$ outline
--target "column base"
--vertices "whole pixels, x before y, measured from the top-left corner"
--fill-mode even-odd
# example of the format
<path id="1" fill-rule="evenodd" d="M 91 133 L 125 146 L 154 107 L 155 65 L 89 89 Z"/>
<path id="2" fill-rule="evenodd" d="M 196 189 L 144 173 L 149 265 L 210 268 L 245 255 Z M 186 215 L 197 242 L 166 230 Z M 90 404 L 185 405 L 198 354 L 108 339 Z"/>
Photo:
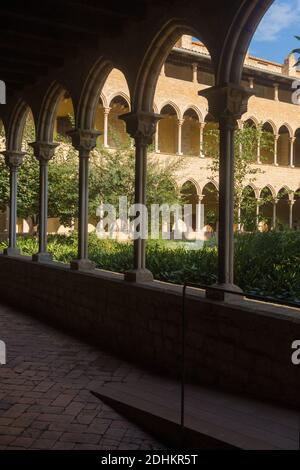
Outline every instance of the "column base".
<path id="1" fill-rule="evenodd" d="M 3 254 L 7 256 L 20 256 L 20 249 L 19 249 L 15 247 L 8 247 L 3 250 Z"/>
<path id="2" fill-rule="evenodd" d="M 152 274 L 149 270 L 145 269 L 139 269 L 135 270 L 132 270 L 125 272 L 124 276 L 124 280 L 128 282 L 141 283 L 153 282 L 154 279 Z"/>
<path id="3" fill-rule="evenodd" d="M 88 259 L 77 259 L 79 260 L 75 260 L 71 261 L 70 266 L 71 270 L 78 271 L 83 271 L 87 272 L 88 271 L 92 271 L 96 268 L 96 264 L 92 261 Z"/>
<path id="4" fill-rule="evenodd" d="M 212 290 L 208 287 L 206 290 L 206 298 L 217 301 L 226 301 L 239 300 L 244 298 L 243 291 L 237 286 L 233 284 L 221 284 L 217 283 L 212 286 Z M 242 295 L 236 295 L 234 294 L 235 292 Z M 234 293 L 224 292 L 226 291 L 231 291 Z M 213 289 L 213 288 L 217 288 L 218 290 Z"/>
<path id="5" fill-rule="evenodd" d="M 47 263 L 52 262 L 53 258 L 52 254 L 51 254 L 47 252 L 42 252 L 34 254 L 33 253 L 32 260 L 32 261 L 37 262 L 42 262 Z"/>

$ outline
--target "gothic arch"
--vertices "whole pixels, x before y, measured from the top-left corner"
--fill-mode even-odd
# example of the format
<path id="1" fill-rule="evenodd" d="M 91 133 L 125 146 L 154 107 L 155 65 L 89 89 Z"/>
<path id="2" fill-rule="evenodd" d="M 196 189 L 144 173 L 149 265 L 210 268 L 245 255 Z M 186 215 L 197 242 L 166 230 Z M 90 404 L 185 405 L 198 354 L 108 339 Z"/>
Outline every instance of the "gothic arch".
<path id="1" fill-rule="evenodd" d="M 30 109 L 29 105 L 22 99 L 19 99 L 14 108 L 10 117 L 6 136 L 7 140 L 6 145 L 7 150 L 12 150 L 21 151 L 22 147 L 22 140 L 25 123 Z"/>

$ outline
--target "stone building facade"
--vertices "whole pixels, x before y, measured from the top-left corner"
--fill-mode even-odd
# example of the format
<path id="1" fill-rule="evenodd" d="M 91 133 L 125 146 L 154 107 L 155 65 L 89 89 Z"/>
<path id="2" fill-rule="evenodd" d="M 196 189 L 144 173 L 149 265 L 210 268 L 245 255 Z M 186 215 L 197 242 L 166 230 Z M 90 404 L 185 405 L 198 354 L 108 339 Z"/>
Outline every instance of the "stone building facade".
<path id="1" fill-rule="evenodd" d="M 295 59 L 292 54 L 287 57 L 283 65 L 247 55 L 245 62 L 242 84 L 254 94 L 250 99 L 247 113 L 243 115 L 239 125 L 263 126 L 263 130 L 271 134 L 275 149 L 269 152 L 261 150 L 258 142 L 256 168 L 259 172 L 244 182 L 245 188 L 250 186 L 253 196 L 257 202 L 257 213 L 263 215 L 269 221 L 268 228 L 279 225 L 295 229 L 300 227 L 300 126 L 300 112 L 296 81 L 300 79 L 300 71 L 294 67 Z M 218 178 L 212 178 L 211 166 L 213 160 L 203 152 L 207 131 L 215 126 L 209 114 L 207 100 L 198 92 L 214 85 L 214 77 L 209 54 L 205 46 L 191 36 L 184 35 L 175 45 L 161 71 L 157 85 L 154 102 L 154 111 L 164 116 L 158 124 L 154 145 L 154 151 L 150 156 L 162 164 L 179 159 L 181 163 L 176 179 L 180 188 L 188 183 L 193 192 L 191 203 L 203 203 L 205 211 L 213 208 L 217 211 L 218 199 Z M 130 93 L 124 76 L 120 70 L 114 68 L 107 79 L 100 96 L 96 119 L 96 127 L 103 134 L 100 138 L 104 147 L 113 149 L 128 139 L 125 129 L 125 123 L 118 117 L 130 110 Z M 73 113 L 72 102 L 67 92 L 58 106 L 56 124 L 56 133 L 65 134 L 72 126 L 69 118 Z M 50 219 L 48 223 L 48 232 L 64 231 L 57 220 Z M 7 225 L 7 214 L 0 214 L 0 232 L 5 232 Z M 18 232 L 28 231 L 26 221 L 18 220 Z M 263 195 L 269 195 L 268 204 L 261 204 Z"/>

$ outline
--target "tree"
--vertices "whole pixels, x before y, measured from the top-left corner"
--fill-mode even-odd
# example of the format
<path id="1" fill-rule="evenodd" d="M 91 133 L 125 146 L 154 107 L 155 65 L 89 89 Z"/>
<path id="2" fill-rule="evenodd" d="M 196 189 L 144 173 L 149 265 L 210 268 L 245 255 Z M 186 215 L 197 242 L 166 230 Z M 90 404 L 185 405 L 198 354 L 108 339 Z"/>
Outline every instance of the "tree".
<path id="1" fill-rule="evenodd" d="M 248 192 L 244 190 L 246 181 L 250 183 L 255 181 L 255 175 L 263 171 L 255 165 L 257 158 L 257 150 L 259 141 L 261 150 L 267 149 L 271 153 L 273 150 L 272 135 L 262 130 L 262 126 L 254 127 L 246 123 L 242 129 L 236 130 L 235 135 L 234 147 L 235 153 L 235 173 L 234 177 L 235 223 L 245 224 L 249 225 L 249 219 L 253 221 L 256 227 L 256 200 L 249 196 Z M 218 177 L 219 171 L 219 130 L 212 129 L 207 132 L 208 136 L 204 145 L 204 150 L 205 154 L 212 157 L 212 161 L 210 168 L 212 174 L 212 178 Z"/>
<path id="2" fill-rule="evenodd" d="M 101 202 L 110 203 L 118 207 L 119 196 L 127 196 L 129 204 L 134 202 L 135 159 L 133 146 L 127 145 L 114 150 L 108 150 L 99 146 L 92 153 L 90 161 L 90 187 L 89 210 L 90 215 L 96 216 L 96 210 Z M 58 136 L 57 138 L 60 143 L 53 158 L 49 164 L 49 190 L 48 217 L 59 218 L 61 224 L 72 227 L 75 219 L 78 215 L 78 153 L 72 146 L 68 138 Z M 18 185 L 18 216 L 27 220 L 29 224 L 31 233 L 38 222 L 39 180 L 39 163 L 33 155 L 33 150 L 28 144 L 35 140 L 34 125 L 30 115 L 26 122 L 23 139 L 23 145 L 26 155 L 19 170 Z M 156 203 L 172 203 L 179 200 L 179 192 L 174 175 L 178 164 L 170 164 L 163 167 L 154 157 L 148 159 L 148 181 L 147 188 L 149 204 Z M 4 211 L 9 203 L 9 171 L 4 162 L 4 158 L 0 158 L 0 210 Z"/>

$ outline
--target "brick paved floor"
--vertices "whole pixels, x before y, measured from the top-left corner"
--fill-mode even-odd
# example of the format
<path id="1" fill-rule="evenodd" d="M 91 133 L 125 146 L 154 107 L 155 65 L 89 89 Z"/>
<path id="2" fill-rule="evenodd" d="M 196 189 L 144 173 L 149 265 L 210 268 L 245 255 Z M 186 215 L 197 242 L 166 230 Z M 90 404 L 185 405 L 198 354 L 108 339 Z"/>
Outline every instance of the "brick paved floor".
<path id="1" fill-rule="evenodd" d="M 37 321 L 9 307 L 0 305 L 0 340 L 5 341 L 7 349 L 7 365 L 0 365 L 0 449 L 108 449 L 112 450 L 139 449 L 162 449 L 163 447 L 152 438 L 91 395 L 89 391 L 108 381 L 121 381 L 132 376 L 142 377 L 143 372 L 135 367 Z"/>

